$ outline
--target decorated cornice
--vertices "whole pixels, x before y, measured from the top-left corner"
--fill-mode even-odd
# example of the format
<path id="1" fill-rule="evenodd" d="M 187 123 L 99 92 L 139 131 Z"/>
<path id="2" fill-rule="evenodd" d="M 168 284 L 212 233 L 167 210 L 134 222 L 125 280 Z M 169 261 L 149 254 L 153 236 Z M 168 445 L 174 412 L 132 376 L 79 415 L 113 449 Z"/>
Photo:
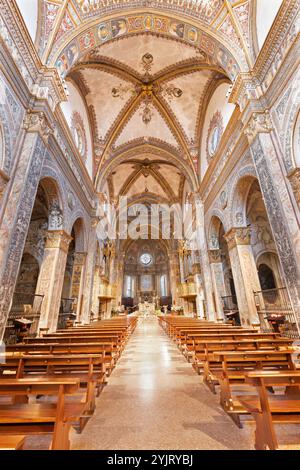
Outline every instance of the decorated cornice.
<path id="1" fill-rule="evenodd" d="M 240 72 L 235 79 L 230 98 L 231 102 L 240 104 L 239 105 L 242 112 L 251 100 L 260 100 L 266 93 L 270 87 L 283 64 L 286 56 L 293 45 L 299 37 L 300 25 L 300 0 L 285 0 L 282 4 L 274 23 L 259 54 L 252 70 L 248 73 Z"/>
<path id="2" fill-rule="evenodd" d="M 46 68 L 42 63 L 33 44 L 23 19 L 14 1 L 8 0 L 0 0 L 0 41 L 2 40 L 13 58 L 20 73 L 30 92 L 37 98 L 47 100 L 50 107 L 53 111 L 58 103 L 66 100 L 65 90 L 56 68 Z"/>

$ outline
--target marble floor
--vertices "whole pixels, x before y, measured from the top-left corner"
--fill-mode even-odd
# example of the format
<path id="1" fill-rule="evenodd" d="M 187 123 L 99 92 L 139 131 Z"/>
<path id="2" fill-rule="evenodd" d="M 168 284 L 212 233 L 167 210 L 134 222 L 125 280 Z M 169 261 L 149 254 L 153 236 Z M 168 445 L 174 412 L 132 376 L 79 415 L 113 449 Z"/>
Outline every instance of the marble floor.
<path id="1" fill-rule="evenodd" d="M 78 435 L 73 432 L 71 441 L 72 449 L 90 450 L 94 449 L 113 450 L 123 450 L 127 449 L 142 450 L 153 449 L 158 450 L 253 449 L 253 426 L 247 426 L 243 430 L 239 430 L 218 404 L 218 397 L 211 394 L 200 378 L 159 326 L 156 318 L 141 319 L 122 356 L 109 380 L 109 384 L 97 400 L 97 408 L 82 434 Z"/>

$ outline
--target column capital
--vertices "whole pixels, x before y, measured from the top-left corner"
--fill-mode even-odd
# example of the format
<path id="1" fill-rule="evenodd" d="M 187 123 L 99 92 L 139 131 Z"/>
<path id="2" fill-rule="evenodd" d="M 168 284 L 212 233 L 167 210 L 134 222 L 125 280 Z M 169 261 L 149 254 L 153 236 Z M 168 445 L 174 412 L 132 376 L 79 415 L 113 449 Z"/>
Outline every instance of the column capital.
<path id="1" fill-rule="evenodd" d="M 75 252 L 74 255 L 74 264 L 82 266 L 84 265 L 87 257 L 87 253 L 85 252 Z"/>
<path id="2" fill-rule="evenodd" d="M 273 126 L 269 110 L 263 110 L 265 111 L 253 112 L 246 126 L 244 132 L 248 139 L 250 145 L 256 137 L 258 133 L 269 133 L 273 130 Z"/>
<path id="3" fill-rule="evenodd" d="M 296 168 L 290 172 L 287 176 L 289 180 L 296 199 L 297 203 L 300 204 L 300 168 Z"/>
<path id="4" fill-rule="evenodd" d="M 44 112 L 38 111 L 34 111 L 29 109 L 26 112 L 23 123 L 23 128 L 29 133 L 38 133 L 41 137 L 45 144 L 47 144 L 50 136 L 53 134 L 53 130 Z"/>
<path id="5" fill-rule="evenodd" d="M 45 248 L 49 249 L 56 248 L 60 249 L 65 252 L 68 253 L 69 245 L 72 240 L 72 237 L 66 232 L 62 230 L 49 230 L 47 233 L 46 243 Z"/>
<path id="6" fill-rule="evenodd" d="M 228 249 L 230 250 L 237 246 L 242 245 L 250 245 L 251 228 L 249 227 L 240 227 L 236 228 L 231 228 L 224 236 L 225 239 L 228 245 Z"/>
<path id="7" fill-rule="evenodd" d="M 214 264 L 221 263 L 221 250 L 219 249 L 210 249 L 212 250 L 208 250 L 209 260 L 210 264 Z"/>

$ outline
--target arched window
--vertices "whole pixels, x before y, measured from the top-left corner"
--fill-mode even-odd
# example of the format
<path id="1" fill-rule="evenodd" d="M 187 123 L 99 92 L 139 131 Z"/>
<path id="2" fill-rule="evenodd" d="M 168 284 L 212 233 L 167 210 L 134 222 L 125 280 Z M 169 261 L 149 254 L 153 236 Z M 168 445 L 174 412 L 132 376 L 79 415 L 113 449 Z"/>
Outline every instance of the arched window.
<path id="1" fill-rule="evenodd" d="M 167 297 L 167 277 L 166 275 L 162 275 L 160 279 L 160 283 L 161 297 Z"/>
<path id="2" fill-rule="evenodd" d="M 258 272 L 259 277 L 262 290 L 276 289 L 276 284 L 273 272 L 271 268 L 265 264 L 261 264 L 259 267 Z"/>
<path id="3" fill-rule="evenodd" d="M 263 295 L 265 302 L 271 303 L 272 304 L 276 302 L 278 295 L 276 289 L 276 283 L 273 271 L 272 270 L 269 266 L 265 264 L 261 264 L 258 269 L 258 274 L 261 286 L 262 291 L 264 291 Z"/>
<path id="4" fill-rule="evenodd" d="M 127 298 L 133 298 L 134 296 L 134 278 L 131 276 L 127 275 L 125 279 L 125 283 L 124 296 Z"/>

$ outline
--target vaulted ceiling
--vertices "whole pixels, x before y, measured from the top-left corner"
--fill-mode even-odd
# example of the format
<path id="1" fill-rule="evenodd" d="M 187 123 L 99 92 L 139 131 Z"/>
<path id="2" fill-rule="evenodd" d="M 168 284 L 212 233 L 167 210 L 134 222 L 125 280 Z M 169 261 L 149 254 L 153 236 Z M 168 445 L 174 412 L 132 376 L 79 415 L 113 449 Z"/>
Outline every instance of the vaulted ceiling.
<path id="1" fill-rule="evenodd" d="M 62 78 L 71 81 L 80 92 L 84 100 L 89 118 L 93 142 L 94 176 L 97 190 L 102 190 L 104 182 L 108 185 L 111 199 L 124 195 L 134 198 L 142 194 L 147 198 L 153 195 L 163 200 L 178 201 L 182 198 L 185 185 L 196 190 L 199 173 L 199 154 L 205 115 L 211 97 L 221 82 L 234 80 L 239 70 L 248 71 L 255 55 L 250 38 L 251 28 L 251 2 L 247 0 L 188 0 L 184 1 L 154 0 L 120 0 L 116 2 L 109 0 L 41 0 L 39 4 L 39 18 L 36 45 L 43 62 L 50 66 L 56 66 Z"/>
<path id="2" fill-rule="evenodd" d="M 82 58 L 68 75 L 68 79 L 75 83 L 84 98 L 92 124 L 96 165 L 96 173 L 100 173 L 115 156 L 137 146 L 150 145 L 163 149 L 171 155 L 177 154 L 184 164 L 190 167 L 196 175 L 202 126 L 208 100 L 214 90 L 220 82 L 225 80 L 224 72 L 220 68 L 211 64 L 206 54 L 191 46 L 175 41 L 147 34 L 141 34 L 134 37 L 126 38 L 97 48 Z M 160 156 L 158 165 L 154 163 L 155 158 L 142 150 L 127 161 L 112 166 L 107 174 L 110 184 L 112 197 L 125 194 L 132 197 L 139 192 L 158 195 L 165 200 L 179 200 L 182 192 L 183 182 L 179 175 L 180 171 L 170 156 L 165 162 Z M 140 159 L 149 174 L 145 175 L 145 168 L 139 170 L 136 158 Z M 153 165 L 149 166 L 148 159 Z"/>

